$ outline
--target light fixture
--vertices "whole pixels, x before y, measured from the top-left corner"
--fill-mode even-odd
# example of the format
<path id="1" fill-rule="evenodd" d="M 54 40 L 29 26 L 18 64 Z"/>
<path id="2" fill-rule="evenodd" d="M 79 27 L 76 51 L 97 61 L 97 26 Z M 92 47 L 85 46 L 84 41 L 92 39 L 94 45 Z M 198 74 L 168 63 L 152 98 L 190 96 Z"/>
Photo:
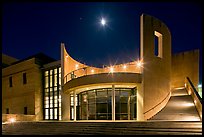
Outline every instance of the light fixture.
<path id="1" fill-rule="evenodd" d="M 142 67 L 142 62 L 141 61 L 137 61 L 137 64 L 136 62 L 137 67 Z"/>
<path id="2" fill-rule="evenodd" d="M 80 66 L 77 64 L 76 63 L 75 68 L 78 68 Z"/>
<path id="3" fill-rule="evenodd" d="M 199 83 L 198 88 L 202 88 L 202 85 L 200 84 Z"/>
<path id="4" fill-rule="evenodd" d="M 128 67 L 125 65 L 124 64 L 123 69 L 126 69 Z"/>
<path id="5" fill-rule="evenodd" d="M 113 67 L 110 67 L 110 71 L 112 74 L 114 70 Z"/>
<path id="6" fill-rule="evenodd" d="M 91 71 L 93 74 L 94 70 L 94 69 L 92 69 Z"/>
<path id="7" fill-rule="evenodd" d="M 16 119 L 15 118 L 11 118 L 10 117 L 9 122 L 12 123 L 16 122 Z"/>

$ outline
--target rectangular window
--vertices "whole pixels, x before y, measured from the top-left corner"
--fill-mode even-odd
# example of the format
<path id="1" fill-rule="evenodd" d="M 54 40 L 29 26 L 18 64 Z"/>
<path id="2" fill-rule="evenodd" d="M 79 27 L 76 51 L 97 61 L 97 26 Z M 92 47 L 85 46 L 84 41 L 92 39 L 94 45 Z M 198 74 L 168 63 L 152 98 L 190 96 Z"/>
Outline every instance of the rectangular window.
<path id="1" fill-rule="evenodd" d="M 26 84 L 27 82 L 27 80 L 26 73 L 23 73 L 23 84 Z"/>
<path id="2" fill-rule="evenodd" d="M 45 88 L 49 87 L 48 86 L 48 77 L 49 76 L 45 77 Z"/>
<path id="3" fill-rule="evenodd" d="M 155 38 L 155 42 L 154 40 L 155 44 L 154 42 L 154 49 L 155 47 L 154 52 L 155 56 L 162 58 L 163 57 L 162 46 L 163 48 L 162 41 L 163 41 L 162 38 L 162 34 L 156 31 L 154 32 Z"/>
<path id="4" fill-rule="evenodd" d="M 9 114 L 9 108 L 6 108 L 6 114 Z"/>
<path id="5" fill-rule="evenodd" d="M 12 87 L 12 77 L 9 77 L 9 87 Z"/>
<path id="6" fill-rule="evenodd" d="M 24 107 L 24 114 L 27 115 L 27 107 Z"/>

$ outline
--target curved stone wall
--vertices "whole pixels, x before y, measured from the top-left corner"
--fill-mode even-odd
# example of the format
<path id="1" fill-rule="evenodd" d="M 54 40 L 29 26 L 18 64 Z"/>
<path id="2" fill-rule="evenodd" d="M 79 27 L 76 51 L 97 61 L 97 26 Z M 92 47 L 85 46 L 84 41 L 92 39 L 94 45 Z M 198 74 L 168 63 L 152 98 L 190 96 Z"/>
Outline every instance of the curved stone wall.
<path id="1" fill-rule="evenodd" d="M 141 38 L 140 49 L 141 47 L 140 55 L 142 62 L 143 60 L 142 81 L 142 87 L 141 87 L 143 91 L 140 95 L 143 99 L 143 113 L 144 117 L 143 117 L 145 120 L 150 118 L 163 108 L 166 104 L 167 103 L 170 96 L 169 91 L 170 93 L 171 60 L 171 36 L 170 32 L 168 28 L 163 22 L 156 18 L 145 14 L 141 15 L 141 24 L 140 28 L 141 32 L 140 33 Z M 154 41 L 157 39 L 157 42 Z"/>
<path id="2" fill-rule="evenodd" d="M 141 83 L 141 74 L 135 73 L 112 73 L 114 74 L 106 73 L 100 73 L 102 74 L 89 75 L 81 77 L 74 79 L 71 80 L 64 85 L 64 91 L 72 91 L 85 86 L 89 87 L 88 86 L 90 85 L 97 84 L 101 85 L 106 84 L 112 84 L 110 83 L 119 84 L 129 84 L 134 83 L 132 84 Z"/>

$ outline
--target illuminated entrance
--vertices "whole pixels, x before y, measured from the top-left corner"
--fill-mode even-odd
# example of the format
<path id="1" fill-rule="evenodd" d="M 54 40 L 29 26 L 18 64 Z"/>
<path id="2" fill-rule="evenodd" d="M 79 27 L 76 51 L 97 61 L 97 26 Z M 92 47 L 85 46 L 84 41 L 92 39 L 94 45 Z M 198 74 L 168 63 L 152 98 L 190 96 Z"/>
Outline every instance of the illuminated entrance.
<path id="1" fill-rule="evenodd" d="M 76 105 L 76 120 L 112 120 L 112 103 L 113 105 L 112 99 L 113 101 L 112 94 L 112 88 L 102 88 L 100 89 L 94 89 L 81 92 L 80 93 L 76 95 L 75 99 Z M 115 120 L 136 120 L 137 110 L 136 106 L 137 96 L 137 88 L 115 88 Z M 71 115 L 70 119 L 74 121 L 74 97 L 72 93 L 71 98 L 71 105 L 70 109 Z"/>

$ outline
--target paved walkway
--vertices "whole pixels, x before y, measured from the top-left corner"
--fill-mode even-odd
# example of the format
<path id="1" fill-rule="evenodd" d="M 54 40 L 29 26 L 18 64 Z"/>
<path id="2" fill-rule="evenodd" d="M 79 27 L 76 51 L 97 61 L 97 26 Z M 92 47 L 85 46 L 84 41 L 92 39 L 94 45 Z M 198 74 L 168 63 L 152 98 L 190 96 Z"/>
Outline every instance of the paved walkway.
<path id="1" fill-rule="evenodd" d="M 181 89 L 177 89 L 173 91 L 170 99 L 166 106 L 157 114 L 150 119 L 152 120 L 163 120 L 180 121 L 200 121 L 200 118 L 191 96 L 187 94 L 187 92 L 185 88 Z"/>

